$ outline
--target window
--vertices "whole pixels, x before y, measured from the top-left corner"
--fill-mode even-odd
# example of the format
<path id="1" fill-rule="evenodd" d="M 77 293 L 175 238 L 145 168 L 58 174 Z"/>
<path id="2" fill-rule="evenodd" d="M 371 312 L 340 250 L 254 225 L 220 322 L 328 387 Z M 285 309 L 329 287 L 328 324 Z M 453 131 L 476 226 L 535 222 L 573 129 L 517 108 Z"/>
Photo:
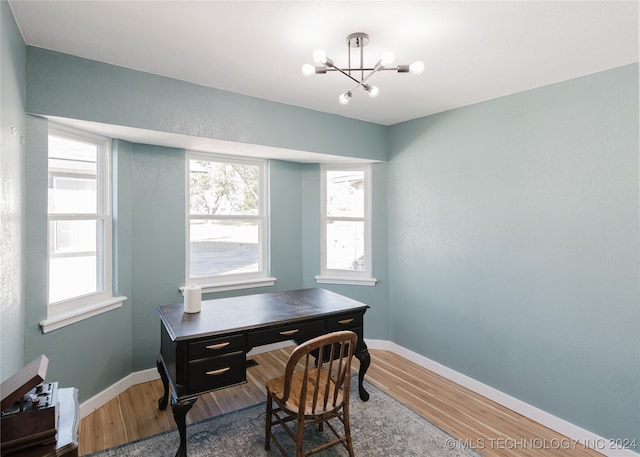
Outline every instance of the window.
<path id="1" fill-rule="evenodd" d="M 268 233 L 266 175 L 266 161 L 232 159 L 191 152 L 187 154 L 187 203 L 188 211 L 186 232 L 187 236 L 186 283 L 200 285 L 207 292 L 273 285 L 276 279 L 268 277 Z"/>
<path id="2" fill-rule="evenodd" d="M 331 166 L 325 165 L 321 167 L 322 199 L 322 243 L 321 274 L 315 278 L 318 283 L 325 283 L 375 285 L 376 280 L 372 278 L 371 239 L 371 189 L 371 166 Z"/>
<path id="3" fill-rule="evenodd" d="M 73 131 L 50 129 L 48 139 L 48 307 L 47 320 L 41 323 L 44 333 L 119 306 L 126 297 L 112 297 L 111 231 L 113 227 L 110 212 L 110 166 L 109 161 L 110 141 L 104 138 Z"/>

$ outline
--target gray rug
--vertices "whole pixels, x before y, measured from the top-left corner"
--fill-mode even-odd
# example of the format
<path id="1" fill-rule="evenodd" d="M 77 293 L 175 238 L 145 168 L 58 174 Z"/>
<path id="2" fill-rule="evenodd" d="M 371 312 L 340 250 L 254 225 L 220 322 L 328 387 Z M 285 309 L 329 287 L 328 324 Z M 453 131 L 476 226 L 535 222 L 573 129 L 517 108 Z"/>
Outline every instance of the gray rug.
<path id="1" fill-rule="evenodd" d="M 466 457 L 479 456 L 475 452 L 462 446 L 460 442 L 367 382 L 365 386 L 371 399 L 367 402 L 360 401 L 354 388 L 350 404 L 350 412 L 355 456 L 360 457 Z M 192 424 L 187 427 L 187 453 L 189 457 L 279 457 L 280 453 L 272 442 L 271 451 L 264 451 L 265 403 L 257 405 Z M 155 457 L 174 457 L 179 444 L 178 430 L 174 430 L 93 454 L 90 457 L 115 457 L 126 456 Z M 326 438 L 313 426 L 309 428 L 305 443 L 305 449 Z M 344 446 L 335 446 L 314 455 L 325 457 L 348 456 Z M 283 435 L 279 440 L 290 455 L 296 455 L 291 439 Z M 325 426 L 326 437 L 334 436 Z M 355 378 L 353 385 L 358 386 Z"/>

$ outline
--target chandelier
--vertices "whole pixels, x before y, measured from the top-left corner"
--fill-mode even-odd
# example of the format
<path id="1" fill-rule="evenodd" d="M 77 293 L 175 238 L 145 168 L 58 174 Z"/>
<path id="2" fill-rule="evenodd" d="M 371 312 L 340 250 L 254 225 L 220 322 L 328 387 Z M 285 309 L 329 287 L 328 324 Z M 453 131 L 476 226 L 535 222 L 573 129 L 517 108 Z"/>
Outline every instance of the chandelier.
<path id="1" fill-rule="evenodd" d="M 346 105 L 350 100 L 356 90 L 360 88 L 364 90 L 372 97 L 376 97 L 379 93 L 379 87 L 366 83 L 376 72 L 384 70 L 391 70 L 403 73 L 421 74 L 424 70 L 424 63 L 421 61 L 417 61 L 409 65 L 399 65 L 391 67 L 395 59 L 394 53 L 389 52 L 385 52 L 377 63 L 372 67 L 364 67 L 364 48 L 369 42 L 369 38 L 368 34 L 361 32 L 349 34 L 346 40 L 348 51 L 348 68 L 338 68 L 322 49 L 317 49 L 313 54 L 314 65 L 310 64 L 304 64 L 302 68 L 302 72 L 304 76 L 310 76 L 313 74 L 326 74 L 327 72 L 334 71 L 341 73 L 357 84 L 353 88 L 341 94 L 338 98 L 341 104 Z M 360 66 L 352 68 L 351 63 L 351 49 L 359 50 L 359 55 Z"/>

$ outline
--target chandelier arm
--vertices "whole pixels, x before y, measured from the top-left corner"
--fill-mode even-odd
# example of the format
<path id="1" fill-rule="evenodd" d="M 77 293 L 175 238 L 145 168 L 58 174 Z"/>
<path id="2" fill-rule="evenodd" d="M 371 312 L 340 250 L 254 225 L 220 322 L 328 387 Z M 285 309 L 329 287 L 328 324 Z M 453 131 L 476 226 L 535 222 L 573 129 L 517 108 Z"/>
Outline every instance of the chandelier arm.
<path id="1" fill-rule="evenodd" d="M 361 82 L 347 74 L 347 76 L 357 82 L 357 85 L 347 92 L 351 94 L 361 87 L 366 90 L 367 88 L 366 81 L 374 74 L 382 68 L 378 68 L 376 69 L 372 69 L 372 70 Z M 341 71 L 341 70 L 336 67 L 337 71 Z"/>
<path id="2" fill-rule="evenodd" d="M 364 88 L 364 84 L 357 84 L 357 85 L 353 87 L 353 88 L 348 91 L 349 93 L 353 93 L 354 92 L 358 89 L 362 87 Z"/>
<path id="3" fill-rule="evenodd" d="M 380 71 L 386 68 L 379 64 L 377 64 L 375 68 L 369 69 L 368 68 L 365 70 L 371 70 L 369 74 L 361 81 L 351 75 L 344 70 L 336 66 L 330 61 L 327 61 L 328 70 L 332 69 L 339 72 L 343 74 L 358 84 L 351 91 L 351 92 L 355 91 L 358 87 L 366 88 L 366 81 L 378 71 Z M 355 69 L 358 70 L 362 70 L 363 75 L 365 68 L 361 69 Z M 346 69 L 349 71 L 352 69 Z"/>
<path id="4" fill-rule="evenodd" d="M 361 71 L 359 70 L 370 71 L 375 70 L 375 68 L 373 67 L 366 67 L 361 69 L 359 68 L 344 68 L 341 70 L 345 72 L 352 71 Z M 397 71 L 399 67 L 395 66 L 397 67 L 384 67 L 377 70 L 377 71 L 390 70 Z M 327 71 L 341 71 L 336 67 L 331 67 L 326 70 Z"/>
<path id="5" fill-rule="evenodd" d="M 372 70 L 361 82 L 364 88 L 364 85 L 368 79 L 376 73 L 376 72 L 381 70 L 382 69 L 378 66 Z"/>
<path id="6" fill-rule="evenodd" d="M 345 71 L 339 68 L 334 65 L 330 65 L 330 68 L 334 69 L 334 70 L 339 72 L 343 74 L 354 81 L 360 85 L 360 84 L 364 84 L 356 78 L 351 75 Z"/>

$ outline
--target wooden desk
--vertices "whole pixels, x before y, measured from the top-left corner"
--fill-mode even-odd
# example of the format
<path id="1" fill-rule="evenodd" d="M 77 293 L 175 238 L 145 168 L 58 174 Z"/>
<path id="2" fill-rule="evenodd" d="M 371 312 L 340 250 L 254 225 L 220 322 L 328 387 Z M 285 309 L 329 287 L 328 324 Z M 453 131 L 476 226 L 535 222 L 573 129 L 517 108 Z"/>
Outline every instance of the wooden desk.
<path id="1" fill-rule="evenodd" d="M 166 409 L 170 391 L 173 414 L 180 434 L 180 445 L 175 457 L 186 457 L 186 415 L 200 394 L 246 382 L 246 354 L 254 347 L 293 339 L 298 343 L 320 335 L 340 330 L 351 330 L 359 336 L 354 355 L 360 360 L 359 381 L 359 393 L 362 400 L 367 401 L 369 397 L 363 386 L 364 376 L 370 364 L 370 356 L 363 338 L 363 315 L 370 306 L 323 289 L 315 288 L 278 293 L 269 293 L 203 301 L 201 313 L 185 314 L 183 304 L 162 306 L 158 307 L 161 323 L 161 347 L 156 364 L 164 386 L 164 394 L 158 403 L 160 409 Z"/>

